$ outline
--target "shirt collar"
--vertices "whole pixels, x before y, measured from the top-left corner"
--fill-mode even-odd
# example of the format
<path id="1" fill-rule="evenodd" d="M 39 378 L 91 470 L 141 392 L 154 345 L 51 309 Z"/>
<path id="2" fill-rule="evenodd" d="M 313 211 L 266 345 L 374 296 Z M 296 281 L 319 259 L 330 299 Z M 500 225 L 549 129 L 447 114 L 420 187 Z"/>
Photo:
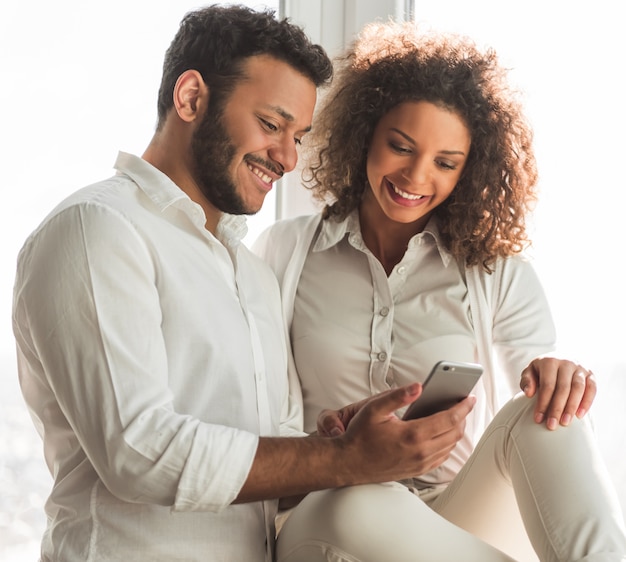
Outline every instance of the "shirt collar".
<path id="1" fill-rule="evenodd" d="M 224 212 L 217 226 L 217 237 L 226 244 L 232 246 L 238 245 L 246 235 L 248 231 L 247 220 L 244 215 L 232 215 Z"/>
<path id="2" fill-rule="evenodd" d="M 114 167 L 119 173 L 129 176 L 137 185 L 152 201 L 162 212 L 177 201 L 190 200 L 186 193 L 175 184 L 168 176 L 146 161 L 141 158 L 134 155 L 123 152 L 119 152 Z"/>
<path id="3" fill-rule="evenodd" d="M 351 244 L 357 249 L 364 250 L 366 247 L 362 237 L 359 218 L 358 208 L 350 213 L 346 219 L 342 221 L 337 221 L 331 218 L 326 220 L 322 220 L 321 230 L 312 250 L 315 252 L 323 251 L 337 244 L 348 235 Z M 407 251 L 429 240 L 433 241 L 436 245 L 444 266 L 447 267 L 452 259 L 451 255 L 447 250 L 441 238 L 437 219 L 434 215 L 427 224 L 423 232 L 416 234 L 410 239 Z"/>
<path id="4" fill-rule="evenodd" d="M 200 223 L 203 229 L 206 222 L 206 216 L 200 205 L 191 200 L 188 195 L 165 174 L 142 158 L 120 151 L 114 166 L 117 171 L 130 177 L 137 185 L 152 201 L 162 212 L 174 205 L 179 207 L 189 215 L 194 222 Z M 217 228 L 218 239 L 230 244 L 238 244 L 247 233 L 247 222 L 244 216 L 223 213 Z M 197 220 L 198 215 L 203 219 Z M 193 209 L 192 213 L 186 209 Z"/>

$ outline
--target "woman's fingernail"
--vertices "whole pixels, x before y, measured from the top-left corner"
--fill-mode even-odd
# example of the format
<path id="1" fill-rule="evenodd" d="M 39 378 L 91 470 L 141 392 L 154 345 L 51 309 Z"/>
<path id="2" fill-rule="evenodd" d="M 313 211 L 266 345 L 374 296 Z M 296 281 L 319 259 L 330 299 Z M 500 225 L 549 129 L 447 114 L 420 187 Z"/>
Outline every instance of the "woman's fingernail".
<path id="1" fill-rule="evenodd" d="M 571 416 L 570 414 L 564 414 L 561 419 L 561 425 L 566 426 L 568 426 L 571 422 L 572 417 Z"/>
<path id="2" fill-rule="evenodd" d="M 539 424 L 543 422 L 544 418 L 544 414 L 542 413 L 536 413 L 534 417 L 535 422 Z"/>
<path id="3" fill-rule="evenodd" d="M 549 430 L 553 430 L 557 428 L 558 424 L 558 420 L 554 417 L 552 417 L 548 419 L 547 423 L 547 427 Z"/>

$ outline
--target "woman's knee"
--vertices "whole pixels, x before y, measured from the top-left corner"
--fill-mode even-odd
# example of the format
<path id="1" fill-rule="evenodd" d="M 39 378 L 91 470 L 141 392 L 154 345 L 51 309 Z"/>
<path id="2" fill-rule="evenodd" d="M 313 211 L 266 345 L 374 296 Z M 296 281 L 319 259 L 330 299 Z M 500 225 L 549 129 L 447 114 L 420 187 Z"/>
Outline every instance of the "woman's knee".
<path id="1" fill-rule="evenodd" d="M 296 560 L 317 561 L 359 561 L 388 559 L 385 554 L 392 546 L 394 534 L 407 532 L 399 527 L 410 525 L 414 530 L 416 522 L 415 511 L 422 509 L 431 510 L 405 487 L 395 483 L 375 484 L 320 491 L 309 494 L 293 512 L 282 527 L 277 544 L 278 561 Z M 400 514 L 408 509 L 414 513 L 404 517 Z"/>

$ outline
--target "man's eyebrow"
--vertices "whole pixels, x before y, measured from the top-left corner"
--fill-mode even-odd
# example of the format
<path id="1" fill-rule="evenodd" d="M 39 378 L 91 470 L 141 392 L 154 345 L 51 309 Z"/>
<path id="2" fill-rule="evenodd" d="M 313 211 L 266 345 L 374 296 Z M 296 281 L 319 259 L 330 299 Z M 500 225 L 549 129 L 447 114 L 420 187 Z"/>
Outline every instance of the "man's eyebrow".
<path id="1" fill-rule="evenodd" d="M 417 143 L 408 135 L 402 131 L 396 128 L 391 128 L 389 129 L 399 134 L 405 138 L 409 142 L 414 145 Z M 460 155 L 465 156 L 465 152 L 458 150 L 443 150 L 439 152 L 447 155 Z"/>
<path id="2" fill-rule="evenodd" d="M 292 122 L 295 120 L 294 116 L 281 107 L 279 106 L 268 106 L 268 109 L 278 114 L 285 119 L 290 122 Z"/>
<path id="3" fill-rule="evenodd" d="M 280 106 L 269 106 L 268 108 L 272 111 L 278 114 L 286 120 L 290 122 L 295 122 L 295 117 Z M 310 125 L 303 129 L 304 133 L 308 132 L 312 129 Z"/>

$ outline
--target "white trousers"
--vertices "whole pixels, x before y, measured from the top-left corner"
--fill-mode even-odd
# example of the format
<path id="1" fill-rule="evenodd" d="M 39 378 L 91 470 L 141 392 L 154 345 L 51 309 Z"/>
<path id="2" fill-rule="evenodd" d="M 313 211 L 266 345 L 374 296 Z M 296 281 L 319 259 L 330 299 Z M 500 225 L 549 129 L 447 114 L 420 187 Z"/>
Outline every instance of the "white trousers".
<path id="1" fill-rule="evenodd" d="M 626 534 L 623 515 L 588 421 L 575 419 L 569 427 L 551 431 L 533 421 L 534 402 L 521 394 L 503 407 L 486 430 L 470 459 L 448 487 L 432 499 L 418 496 L 399 483 L 372 484 L 311 493 L 295 508 L 282 527 L 277 542 L 277 562 L 416 562 L 475 561 L 479 562 L 522 561 L 599 562 L 626 561 Z"/>

